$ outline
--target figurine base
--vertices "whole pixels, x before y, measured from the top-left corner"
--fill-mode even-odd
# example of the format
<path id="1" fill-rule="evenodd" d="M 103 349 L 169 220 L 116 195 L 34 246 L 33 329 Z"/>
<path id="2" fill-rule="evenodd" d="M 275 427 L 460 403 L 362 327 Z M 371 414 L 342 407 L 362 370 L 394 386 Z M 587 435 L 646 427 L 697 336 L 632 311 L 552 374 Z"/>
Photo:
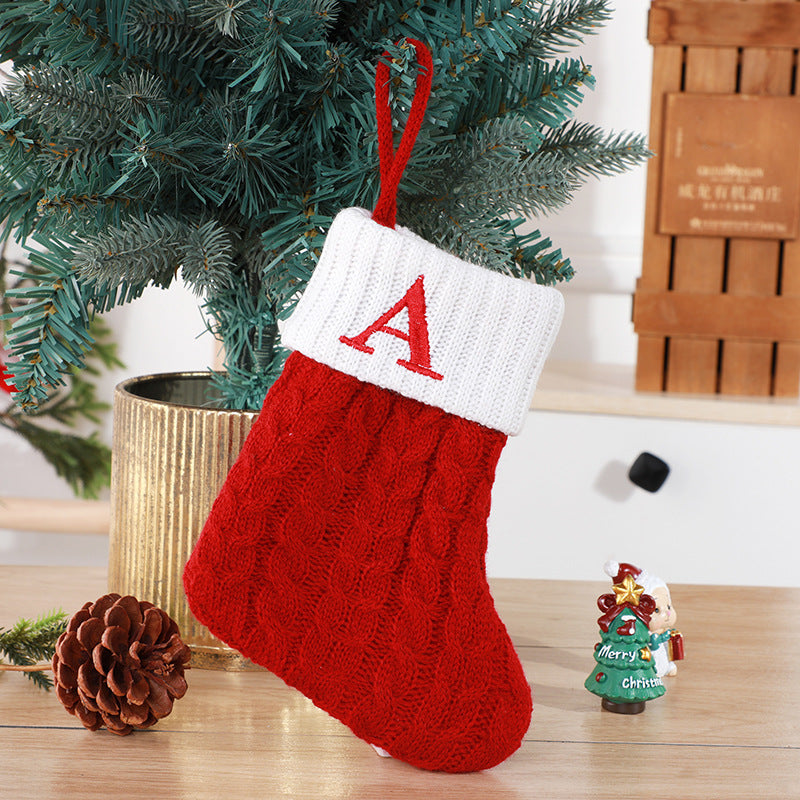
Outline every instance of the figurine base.
<path id="1" fill-rule="evenodd" d="M 607 699 L 603 698 L 601 702 L 602 707 L 606 710 L 614 713 L 630 715 L 642 713 L 645 710 L 646 704 L 645 702 L 619 703 L 615 703 Z"/>

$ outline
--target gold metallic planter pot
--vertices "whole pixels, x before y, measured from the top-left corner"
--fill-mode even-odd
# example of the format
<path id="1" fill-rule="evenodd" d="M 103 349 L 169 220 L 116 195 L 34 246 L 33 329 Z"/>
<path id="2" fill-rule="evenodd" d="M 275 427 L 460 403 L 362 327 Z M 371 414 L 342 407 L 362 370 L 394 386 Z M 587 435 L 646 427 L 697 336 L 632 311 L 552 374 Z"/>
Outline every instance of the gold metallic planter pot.
<path id="1" fill-rule="evenodd" d="M 216 497 L 258 413 L 212 408 L 213 390 L 208 372 L 163 374 L 134 378 L 119 384 L 115 389 L 109 570 L 109 591 L 133 595 L 163 608 L 177 621 L 183 639 L 193 651 L 192 664 L 197 667 L 234 670 L 252 668 L 253 664 L 215 637 L 191 615 L 183 590 L 182 573 Z"/>

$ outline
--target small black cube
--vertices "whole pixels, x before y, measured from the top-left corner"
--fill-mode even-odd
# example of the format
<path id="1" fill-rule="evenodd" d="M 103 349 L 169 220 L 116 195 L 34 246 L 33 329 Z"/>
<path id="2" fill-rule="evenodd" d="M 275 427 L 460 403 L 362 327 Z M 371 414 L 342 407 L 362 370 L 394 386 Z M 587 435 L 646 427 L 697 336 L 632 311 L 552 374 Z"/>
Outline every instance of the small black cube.
<path id="1" fill-rule="evenodd" d="M 648 452 L 641 452 L 630 468 L 628 474 L 629 479 L 636 485 L 650 492 L 656 492 L 664 483 L 670 472 L 668 464 L 656 456 Z"/>

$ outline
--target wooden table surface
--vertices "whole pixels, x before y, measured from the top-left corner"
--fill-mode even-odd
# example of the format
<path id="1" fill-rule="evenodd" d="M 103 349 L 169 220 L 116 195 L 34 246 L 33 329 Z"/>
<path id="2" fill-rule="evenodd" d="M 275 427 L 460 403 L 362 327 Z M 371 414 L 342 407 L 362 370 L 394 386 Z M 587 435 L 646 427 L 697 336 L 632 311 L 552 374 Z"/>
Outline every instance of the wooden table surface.
<path id="1" fill-rule="evenodd" d="M 499 580 L 491 583 L 498 610 L 511 633 L 534 691 L 534 719 L 521 749 L 504 763 L 484 773 L 461 775 L 430 773 L 384 758 L 269 672 L 236 673 L 190 670 L 188 694 L 175 704 L 173 713 L 151 729 L 120 738 L 105 731 L 89 733 L 61 707 L 54 695 L 34 688 L 20 673 L 0 672 L 0 798 L 103 798 L 309 798 L 314 800 L 465 799 L 650 798 L 684 800 L 800 798 L 800 589 L 671 586 L 680 626 L 686 640 L 686 657 L 676 678 L 665 679 L 668 692 L 636 717 L 602 712 L 598 699 L 582 687 L 593 666 L 592 649 L 598 638 L 596 599 L 611 583 Z M 0 628 L 58 607 L 70 613 L 105 592 L 105 573 L 99 568 L 0 567 Z"/>

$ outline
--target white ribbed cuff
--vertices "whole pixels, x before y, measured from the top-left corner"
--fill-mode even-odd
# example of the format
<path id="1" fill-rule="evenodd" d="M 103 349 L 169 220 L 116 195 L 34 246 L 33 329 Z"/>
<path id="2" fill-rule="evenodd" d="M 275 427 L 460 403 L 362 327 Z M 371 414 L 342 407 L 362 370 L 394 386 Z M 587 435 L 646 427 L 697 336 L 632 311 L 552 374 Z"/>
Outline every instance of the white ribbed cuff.
<path id="1" fill-rule="evenodd" d="M 288 347 L 344 373 L 514 436 L 521 430 L 539 377 L 563 316 L 563 299 L 559 291 L 473 265 L 445 252 L 403 227 L 389 228 L 372 221 L 368 211 L 350 207 L 339 213 L 331 225 L 320 260 L 296 309 L 283 328 L 282 341 Z"/>

